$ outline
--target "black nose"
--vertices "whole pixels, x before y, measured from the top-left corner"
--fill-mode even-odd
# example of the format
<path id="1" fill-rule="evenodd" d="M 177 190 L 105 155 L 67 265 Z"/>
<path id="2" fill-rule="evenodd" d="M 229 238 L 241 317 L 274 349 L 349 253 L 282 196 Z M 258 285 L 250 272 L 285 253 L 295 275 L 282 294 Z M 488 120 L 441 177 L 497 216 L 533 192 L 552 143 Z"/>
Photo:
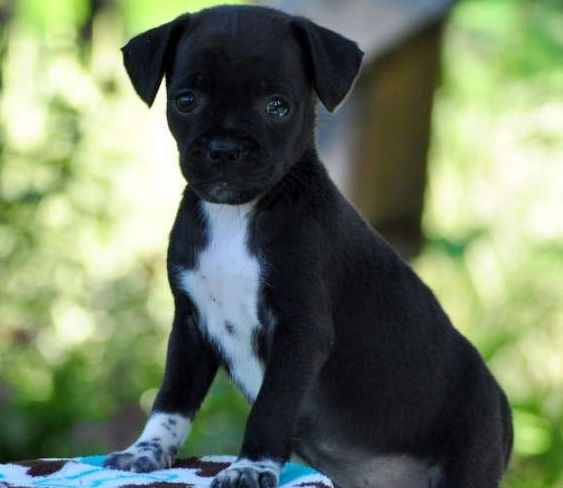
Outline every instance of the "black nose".
<path id="1" fill-rule="evenodd" d="M 223 161 L 234 162 L 241 158 L 242 150 L 242 145 L 236 140 L 229 137 L 217 137 L 209 140 L 207 147 L 207 156 L 210 161 L 215 162 Z"/>

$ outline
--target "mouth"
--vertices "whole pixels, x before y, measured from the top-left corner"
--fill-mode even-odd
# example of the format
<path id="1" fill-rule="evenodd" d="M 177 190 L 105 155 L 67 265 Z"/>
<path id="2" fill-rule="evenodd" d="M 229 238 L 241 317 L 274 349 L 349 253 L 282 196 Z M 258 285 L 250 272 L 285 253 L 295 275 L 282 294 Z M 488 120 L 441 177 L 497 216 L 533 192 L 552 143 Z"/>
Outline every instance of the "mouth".
<path id="1" fill-rule="evenodd" d="M 193 189 L 200 198 L 211 203 L 216 203 L 232 205 L 237 205 L 247 203 L 253 199 L 259 194 L 259 190 L 255 189 L 238 189 L 224 181 L 223 181 L 203 186 L 193 184 L 191 185 Z"/>

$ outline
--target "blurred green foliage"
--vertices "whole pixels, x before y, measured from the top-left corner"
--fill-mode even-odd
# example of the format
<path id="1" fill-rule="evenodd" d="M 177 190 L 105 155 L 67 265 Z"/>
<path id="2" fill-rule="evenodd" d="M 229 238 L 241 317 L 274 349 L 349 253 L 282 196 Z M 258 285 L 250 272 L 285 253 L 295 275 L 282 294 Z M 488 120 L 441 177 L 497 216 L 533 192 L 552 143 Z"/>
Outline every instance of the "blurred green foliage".
<path id="1" fill-rule="evenodd" d="M 176 0 L 144 1 L 108 0 L 91 3 L 66 0 L 0 0 L 0 373 L 0 460 L 95 453 L 125 446 L 138 433 L 160 381 L 172 307 L 165 276 L 166 241 L 183 182 L 176 166 L 174 144 L 166 130 L 162 92 L 151 112 L 136 99 L 121 67 L 119 47 L 129 36 L 189 9 L 194 10 L 213 2 Z M 414 266 L 431 285 L 458 327 L 476 343 L 512 399 L 516 425 L 515 453 L 506 487 L 563 487 L 563 230 L 561 190 L 563 160 L 563 7 L 555 0 L 467 0 L 456 8 L 445 33 L 444 81 L 436 101 L 429 190 L 424 221 L 428 244 Z M 248 406 L 222 375 L 202 408 L 184 453 L 232 453 L 238 450 Z"/>

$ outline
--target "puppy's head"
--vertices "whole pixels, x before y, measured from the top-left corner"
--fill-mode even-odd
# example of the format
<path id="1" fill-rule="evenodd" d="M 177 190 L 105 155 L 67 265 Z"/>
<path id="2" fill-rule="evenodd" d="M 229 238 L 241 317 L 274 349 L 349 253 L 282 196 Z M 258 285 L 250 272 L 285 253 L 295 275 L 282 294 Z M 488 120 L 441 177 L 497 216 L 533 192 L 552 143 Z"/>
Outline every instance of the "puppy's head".
<path id="1" fill-rule="evenodd" d="M 145 32 L 132 39 L 123 49 L 125 67 L 139 96 L 150 106 L 154 100 L 162 78 L 166 75 L 168 124 L 178 146 L 182 172 L 195 192 L 203 199 L 218 203 L 238 204 L 250 201 L 276 184 L 307 149 L 313 147 L 314 109 L 317 96 L 330 112 L 340 104 L 352 86 L 360 66 L 362 53 L 354 42 L 304 19 L 263 7 L 223 6 L 184 15 L 168 23 Z"/>

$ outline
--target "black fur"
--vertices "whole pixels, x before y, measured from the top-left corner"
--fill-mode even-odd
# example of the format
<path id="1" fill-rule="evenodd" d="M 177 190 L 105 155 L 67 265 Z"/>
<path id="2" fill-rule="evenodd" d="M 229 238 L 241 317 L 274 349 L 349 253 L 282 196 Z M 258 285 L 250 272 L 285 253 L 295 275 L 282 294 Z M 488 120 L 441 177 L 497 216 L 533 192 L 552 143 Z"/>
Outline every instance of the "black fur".
<path id="1" fill-rule="evenodd" d="M 314 140 L 314 109 L 317 97 L 331 111 L 344 99 L 357 75 L 362 55 L 356 44 L 309 21 L 266 8 L 224 6 L 183 17 L 134 38 L 123 50 L 126 68 L 137 92 L 149 106 L 153 101 L 162 77 L 166 76 L 169 127 L 177 142 L 182 172 L 189 181 L 170 238 L 168 269 L 176 310 L 169 345 L 166 374 L 153 409 L 193 416 L 201 403 L 223 359 L 202 334 L 195 305 L 175 279 L 177 269 L 193 269 L 208 238 L 199 207 L 202 199 L 231 205 L 255 200 L 248 247 L 266 263 L 260 297 L 262 326 L 254 345 L 266 368 L 262 386 L 247 423 L 240 457 L 285 460 L 295 451 L 342 486 L 381 486 L 378 478 L 391 458 L 412 468 L 410 473 L 387 487 L 497 488 L 511 452 L 512 430 L 508 401 L 474 347 L 454 328 L 429 289 L 340 194 L 317 157 Z M 291 112 L 284 120 L 271 120 L 264 114 L 263 105 L 275 93 L 287 98 Z M 175 100 L 188 90 L 194 93 L 198 104 L 189 114 L 178 111 Z M 209 161 L 211 146 L 235 148 L 229 155 Z M 415 473 L 418 465 L 425 466 L 422 483 Z M 277 319 L 274 327 L 267 318 L 267 310 Z M 225 334 L 237 333 L 227 322 Z M 240 481 L 238 486 L 256 485 Z"/>

